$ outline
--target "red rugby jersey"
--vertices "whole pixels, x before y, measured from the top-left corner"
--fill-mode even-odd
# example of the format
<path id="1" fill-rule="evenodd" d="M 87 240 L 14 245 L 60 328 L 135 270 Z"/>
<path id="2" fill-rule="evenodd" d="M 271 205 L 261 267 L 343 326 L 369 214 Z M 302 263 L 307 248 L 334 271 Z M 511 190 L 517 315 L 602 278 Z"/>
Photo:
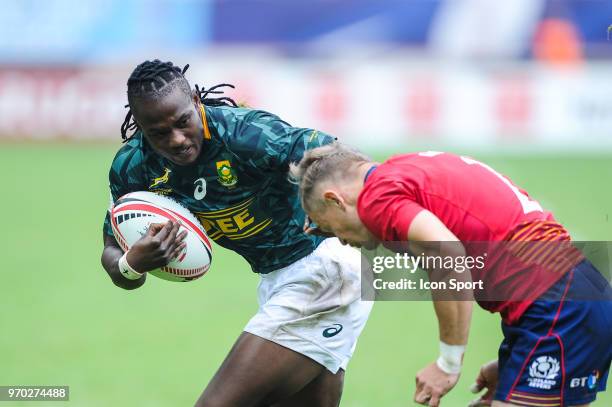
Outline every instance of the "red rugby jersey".
<path id="1" fill-rule="evenodd" d="M 562 226 L 555 222 L 551 213 L 545 210 L 523 190 L 514 185 L 510 180 L 484 164 L 469 158 L 446 153 L 427 152 L 395 156 L 380 165 L 368 175 L 358 200 L 358 213 L 365 226 L 381 241 L 405 241 L 412 221 L 419 212 L 425 209 L 435 214 L 458 239 L 464 242 L 468 256 L 482 254 L 470 252 L 471 247 L 479 247 L 482 251 L 483 244 L 470 245 L 470 242 L 495 242 L 513 240 L 530 241 L 569 241 L 569 235 Z M 506 252 L 504 256 L 489 253 L 488 264 L 493 266 L 478 270 L 472 269 L 472 280 L 482 279 L 487 291 L 483 300 L 476 299 L 482 307 L 492 312 L 500 312 L 506 323 L 514 323 L 531 303 L 557 281 L 567 269 L 533 266 L 518 262 Z M 502 245 L 498 243 L 490 246 L 491 250 Z M 503 297 L 499 302 L 489 299 Z M 519 252 L 533 250 L 522 248 Z"/>

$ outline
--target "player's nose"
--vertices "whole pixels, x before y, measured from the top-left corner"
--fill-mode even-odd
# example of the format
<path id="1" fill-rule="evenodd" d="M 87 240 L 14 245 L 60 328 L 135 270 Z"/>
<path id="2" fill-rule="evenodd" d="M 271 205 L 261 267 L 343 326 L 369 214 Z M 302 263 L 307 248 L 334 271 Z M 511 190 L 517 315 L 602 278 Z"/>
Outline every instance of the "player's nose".
<path id="1" fill-rule="evenodd" d="M 187 138 L 184 133 L 179 130 L 172 130 L 172 131 L 169 136 L 169 139 L 168 144 L 170 148 L 179 150 L 183 148 L 186 144 Z"/>

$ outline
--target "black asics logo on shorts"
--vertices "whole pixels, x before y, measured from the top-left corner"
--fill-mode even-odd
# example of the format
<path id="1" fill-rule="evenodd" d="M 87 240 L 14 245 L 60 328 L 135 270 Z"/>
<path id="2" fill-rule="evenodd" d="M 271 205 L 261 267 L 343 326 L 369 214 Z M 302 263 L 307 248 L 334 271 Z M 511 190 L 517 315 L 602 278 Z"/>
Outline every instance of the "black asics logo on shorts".
<path id="1" fill-rule="evenodd" d="M 324 338 L 330 338 L 336 335 L 342 331 L 343 327 L 341 324 L 334 324 L 333 326 L 325 329 L 322 334 Z"/>

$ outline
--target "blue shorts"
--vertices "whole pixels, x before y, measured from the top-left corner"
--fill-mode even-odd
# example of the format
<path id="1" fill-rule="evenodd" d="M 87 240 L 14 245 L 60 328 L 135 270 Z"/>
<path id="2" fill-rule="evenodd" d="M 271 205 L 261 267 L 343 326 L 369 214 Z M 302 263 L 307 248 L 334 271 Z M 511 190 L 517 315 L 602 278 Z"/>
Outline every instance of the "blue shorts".
<path id="1" fill-rule="evenodd" d="M 522 406 L 553 407 L 586 404 L 595 400 L 597 392 L 604 391 L 612 357 L 612 289 L 609 283 L 586 259 L 569 272 L 528 308 L 515 325 L 502 324 L 504 339 L 499 350 L 499 383 L 494 399 Z"/>

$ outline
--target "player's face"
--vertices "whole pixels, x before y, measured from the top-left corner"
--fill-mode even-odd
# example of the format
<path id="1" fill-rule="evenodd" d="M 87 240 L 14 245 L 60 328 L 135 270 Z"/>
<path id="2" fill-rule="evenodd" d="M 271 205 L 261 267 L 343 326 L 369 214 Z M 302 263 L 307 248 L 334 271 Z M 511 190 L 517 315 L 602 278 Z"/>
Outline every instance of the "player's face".
<path id="1" fill-rule="evenodd" d="M 336 206 L 332 206 L 317 212 L 309 214 L 311 218 L 317 225 L 321 231 L 336 236 L 343 244 L 347 244 L 354 247 L 369 249 L 374 249 L 379 243 L 363 224 L 360 219 L 355 207 L 349 205 L 342 208 Z"/>
<path id="2" fill-rule="evenodd" d="M 178 165 L 188 165 L 194 163 L 202 150 L 203 128 L 198 97 L 195 95 L 191 97 L 187 96 L 181 88 L 175 87 L 169 95 L 155 99 L 145 99 L 137 100 L 131 108 L 135 118 L 148 142 L 157 153 Z"/>

